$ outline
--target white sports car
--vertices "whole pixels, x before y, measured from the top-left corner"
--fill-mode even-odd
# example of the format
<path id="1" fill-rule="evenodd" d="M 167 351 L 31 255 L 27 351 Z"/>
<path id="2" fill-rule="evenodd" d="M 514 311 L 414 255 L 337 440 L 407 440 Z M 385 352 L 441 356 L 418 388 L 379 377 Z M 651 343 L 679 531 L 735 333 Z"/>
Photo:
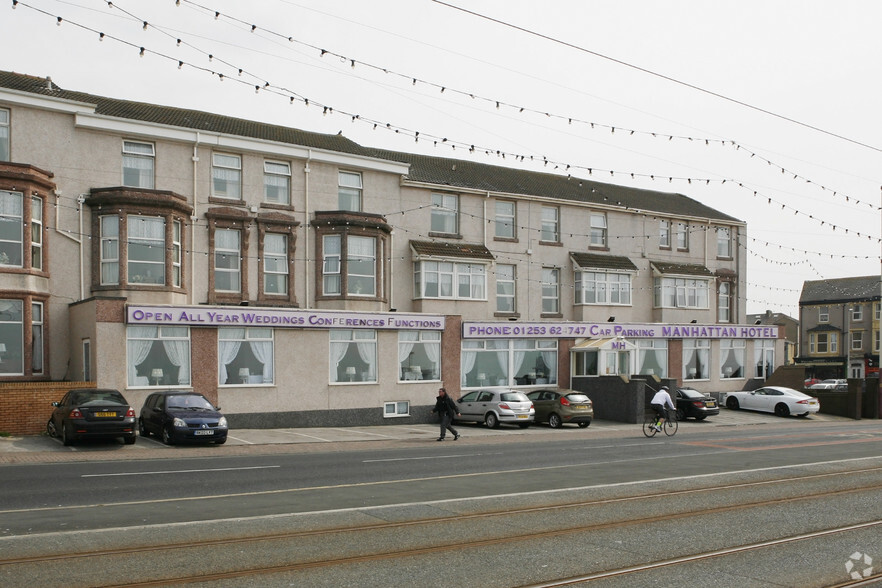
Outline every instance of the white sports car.
<path id="1" fill-rule="evenodd" d="M 785 417 L 790 415 L 805 416 L 811 413 L 818 413 L 820 406 L 818 399 L 793 389 L 779 386 L 768 386 L 751 391 L 728 392 L 726 400 L 726 407 L 733 410 L 744 409 L 768 412 L 772 412 L 778 416 Z"/>

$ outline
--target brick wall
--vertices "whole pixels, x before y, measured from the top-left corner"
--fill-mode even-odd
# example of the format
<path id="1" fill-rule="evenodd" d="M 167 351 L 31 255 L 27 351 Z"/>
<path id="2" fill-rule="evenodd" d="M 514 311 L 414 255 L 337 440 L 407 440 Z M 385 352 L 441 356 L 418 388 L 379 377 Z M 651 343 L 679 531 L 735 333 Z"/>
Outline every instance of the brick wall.
<path id="1" fill-rule="evenodd" d="M 60 401 L 66 392 L 71 389 L 96 387 L 94 382 L 21 382 L 19 383 L 0 383 L 0 400 L 4 409 L 0 412 L 0 433 L 6 433 L 14 435 L 34 435 L 45 432 L 47 423 L 53 409 L 51 402 Z"/>

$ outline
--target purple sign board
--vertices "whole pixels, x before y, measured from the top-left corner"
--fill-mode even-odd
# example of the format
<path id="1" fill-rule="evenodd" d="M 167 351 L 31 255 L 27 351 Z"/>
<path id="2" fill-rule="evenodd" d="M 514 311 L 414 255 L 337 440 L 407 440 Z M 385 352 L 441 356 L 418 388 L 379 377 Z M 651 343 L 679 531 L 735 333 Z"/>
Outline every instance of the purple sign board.
<path id="1" fill-rule="evenodd" d="M 624 324 L 568 322 L 478 322 L 464 321 L 462 326 L 464 339 L 533 338 L 604 338 L 621 337 L 633 339 L 693 339 L 778 339 L 778 326 L 736 325 L 656 324 Z"/>
<path id="2" fill-rule="evenodd" d="M 154 306 L 128 305 L 125 319 L 129 325 L 213 326 L 292 328 L 416 330 L 444 330 L 446 317 L 439 315 L 302 310 L 296 309 L 277 309 L 250 307 L 172 306 Z"/>

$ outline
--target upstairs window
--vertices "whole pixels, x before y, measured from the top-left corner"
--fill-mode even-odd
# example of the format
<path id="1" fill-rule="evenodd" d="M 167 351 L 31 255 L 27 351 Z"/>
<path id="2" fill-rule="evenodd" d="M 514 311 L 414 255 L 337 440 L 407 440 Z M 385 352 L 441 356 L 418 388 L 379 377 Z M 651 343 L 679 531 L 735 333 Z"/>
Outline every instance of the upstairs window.
<path id="1" fill-rule="evenodd" d="M 269 233 L 265 236 L 263 253 L 264 267 L 264 293 L 270 295 L 288 295 L 288 240 L 286 235 Z"/>
<path id="2" fill-rule="evenodd" d="M 173 229 L 172 240 L 172 266 L 173 286 L 178 287 L 182 287 L 182 221 L 175 220 L 172 224 Z"/>
<path id="3" fill-rule="evenodd" d="M 559 208 L 555 207 L 543 206 L 541 209 L 541 233 L 540 240 L 546 242 L 556 243 L 560 242 Z"/>
<path id="4" fill-rule="evenodd" d="M 237 155 L 233 155 L 214 153 L 212 156 L 212 197 L 234 200 L 241 200 L 241 183 L 242 179 L 241 172 L 242 167 L 241 162 L 241 157 Z"/>
<path id="5" fill-rule="evenodd" d="M 147 217 L 128 215 L 127 221 L 128 237 L 127 241 L 128 255 L 128 283 L 143 285 L 165 285 L 165 219 L 158 217 Z"/>
<path id="6" fill-rule="evenodd" d="M 821 306 L 818 310 L 818 321 L 821 323 L 829 323 L 829 306 Z"/>
<path id="7" fill-rule="evenodd" d="M 338 204 L 339 210 L 357 212 L 361 211 L 363 206 L 362 192 L 363 190 L 361 174 L 357 173 L 340 171 L 338 175 Z"/>
<path id="8" fill-rule="evenodd" d="M 860 305 L 856 305 L 851 308 L 851 321 L 863 321 L 863 307 Z"/>
<path id="9" fill-rule="evenodd" d="M 731 322 L 731 284 L 728 282 L 722 282 L 719 287 L 718 296 L 718 321 L 722 323 L 727 323 Z"/>
<path id="10" fill-rule="evenodd" d="M 599 213 L 592 213 L 590 216 L 590 246 L 606 248 L 608 243 L 607 224 L 607 218 L 605 214 Z"/>
<path id="11" fill-rule="evenodd" d="M 676 241 L 678 250 L 689 250 L 689 225 L 686 223 L 677 223 L 676 228 Z"/>
<path id="12" fill-rule="evenodd" d="M 665 249 L 671 248 L 671 225 L 670 221 L 666 220 L 660 220 L 659 225 L 659 247 Z"/>
<path id="13" fill-rule="evenodd" d="M 441 261 L 421 261 L 415 263 L 415 290 L 417 298 L 457 299 L 472 300 L 486 300 L 486 266 L 482 264 Z"/>
<path id="14" fill-rule="evenodd" d="M 435 233 L 458 234 L 458 205 L 459 199 L 457 195 L 445 194 L 431 194 L 431 224 L 430 231 Z"/>
<path id="15" fill-rule="evenodd" d="M 103 285 L 119 284 L 119 216 L 115 215 L 106 215 L 100 217 L 99 221 L 100 231 L 100 284 Z"/>
<path id="16" fill-rule="evenodd" d="M 123 141 L 123 186 L 148 189 L 154 189 L 154 169 L 155 153 L 153 144 L 128 141 Z"/>
<path id="17" fill-rule="evenodd" d="M 31 197 L 31 267 L 36 270 L 43 270 L 43 200 L 38 197 Z"/>
<path id="18" fill-rule="evenodd" d="M 346 262 L 347 288 L 348 294 L 358 296 L 376 296 L 376 272 L 377 268 L 376 239 L 372 237 L 365 237 L 351 235 L 347 236 L 347 257 Z"/>
<path id="19" fill-rule="evenodd" d="M 281 162 L 264 161 L 264 201 L 271 204 L 290 205 L 290 189 L 291 171 L 290 164 Z"/>
<path id="20" fill-rule="evenodd" d="M 325 235 L 323 239 L 322 289 L 322 295 L 340 295 L 342 292 L 341 264 L 342 258 L 342 235 Z"/>
<path id="21" fill-rule="evenodd" d="M 0 161 L 10 161 L 10 111 L 5 109 L 0 109 Z"/>
<path id="22" fill-rule="evenodd" d="M 542 291 L 542 314 L 556 314 L 560 312 L 560 270 L 557 268 L 542 268 L 542 281 L 541 285 Z"/>
<path id="23" fill-rule="evenodd" d="M 495 203 L 495 237 L 505 239 L 515 239 L 515 203 L 511 201 L 497 200 Z"/>
<path id="24" fill-rule="evenodd" d="M 23 267 L 23 213 L 23 196 L 21 192 L 0 191 L 0 266 Z"/>
<path id="25" fill-rule="evenodd" d="M 496 289 L 497 293 L 496 298 L 497 302 L 496 307 L 496 311 L 500 313 L 514 313 L 516 309 L 515 302 L 516 285 L 514 265 L 500 264 L 496 268 Z"/>
<path id="26" fill-rule="evenodd" d="M 575 271 L 575 304 L 624 305 L 631 305 L 631 275 L 623 273 L 583 271 Z"/>
<path id="27" fill-rule="evenodd" d="M 664 277 L 655 279 L 655 306 L 661 308 L 685 308 L 708 309 L 708 281 L 702 279 L 680 278 L 671 278 Z"/>
<path id="28" fill-rule="evenodd" d="M 731 232 L 728 227 L 716 227 L 717 241 L 717 258 L 732 258 L 732 245 Z"/>
<path id="29" fill-rule="evenodd" d="M 241 234 L 239 230 L 229 229 L 216 229 L 215 234 L 214 268 L 215 276 L 215 291 L 235 293 L 241 292 Z"/>

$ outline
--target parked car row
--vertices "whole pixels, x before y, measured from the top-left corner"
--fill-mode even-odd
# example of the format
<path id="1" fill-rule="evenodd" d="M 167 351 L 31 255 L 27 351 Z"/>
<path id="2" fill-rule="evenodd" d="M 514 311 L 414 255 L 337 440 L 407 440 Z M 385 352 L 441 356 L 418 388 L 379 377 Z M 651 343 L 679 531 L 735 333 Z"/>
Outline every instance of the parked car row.
<path id="1" fill-rule="evenodd" d="M 133 408 L 118 390 L 112 389 L 75 389 L 67 392 L 61 401 L 53 402 L 54 409 L 46 426 L 47 433 L 52 437 L 60 437 L 64 445 L 71 445 L 80 439 L 93 438 L 122 438 L 126 444 L 135 444 L 138 433 L 142 437 L 149 437 L 152 433 L 169 445 L 181 442 L 206 442 L 224 444 L 228 433 L 227 419 L 202 394 L 185 391 L 156 391 L 147 397 L 137 419 Z"/>

